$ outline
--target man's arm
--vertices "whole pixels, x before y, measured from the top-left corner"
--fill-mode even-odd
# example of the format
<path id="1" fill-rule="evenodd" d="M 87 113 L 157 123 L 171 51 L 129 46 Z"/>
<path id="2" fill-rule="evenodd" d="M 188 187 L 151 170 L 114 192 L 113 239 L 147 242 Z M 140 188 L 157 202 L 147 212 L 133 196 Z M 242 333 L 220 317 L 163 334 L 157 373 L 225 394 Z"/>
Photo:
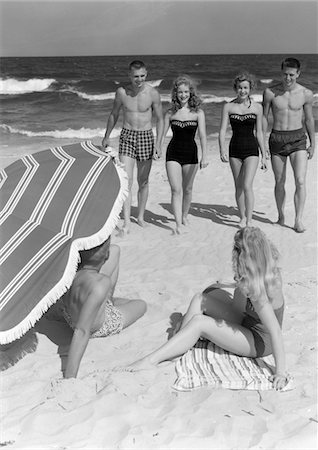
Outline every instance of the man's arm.
<path id="1" fill-rule="evenodd" d="M 311 90 L 306 89 L 305 94 L 305 102 L 303 107 L 304 111 L 305 119 L 305 125 L 309 138 L 310 142 L 310 146 L 307 150 L 308 154 L 308 159 L 311 159 L 313 157 L 315 148 L 315 128 L 313 114 L 312 110 L 313 98 L 313 94 Z"/>
<path id="2" fill-rule="evenodd" d="M 91 291 L 83 304 L 73 335 L 70 347 L 64 375 L 64 378 L 76 378 L 82 358 L 86 349 L 89 340 L 91 329 L 97 314 L 102 304 L 105 299 L 110 288 L 110 278 L 105 276 L 102 281 L 97 283 Z"/>
<path id="3" fill-rule="evenodd" d="M 104 137 L 102 141 L 102 147 L 105 148 L 108 144 L 109 146 L 109 138 L 112 131 L 117 122 L 119 116 L 120 110 L 122 106 L 122 102 L 120 93 L 120 89 L 121 88 L 117 89 L 114 101 L 112 110 L 109 116 L 107 123 L 107 125 Z"/>
<path id="4" fill-rule="evenodd" d="M 162 140 L 163 127 L 164 123 L 163 119 L 162 106 L 161 100 L 159 92 L 155 89 L 153 89 L 152 94 L 153 100 L 152 104 L 152 108 L 154 115 L 156 119 L 156 135 L 155 152 L 155 156 L 156 154 L 159 158 L 161 155 L 161 148 L 160 144 Z"/>
<path id="5" fill-rule="evenodd" d="M 264 93 L 263 94 L 263 104 L 262 102 L 263 108 L 262 125 L 262 129 L 264 142 L 264 146 L 265 150 L 267 148 L 266 144 L 266 140 L 268 125 L 268 118 L 271 107 L 272 97 L 273 99 L 273 94 L 269 89 L 265 89 Z"/>

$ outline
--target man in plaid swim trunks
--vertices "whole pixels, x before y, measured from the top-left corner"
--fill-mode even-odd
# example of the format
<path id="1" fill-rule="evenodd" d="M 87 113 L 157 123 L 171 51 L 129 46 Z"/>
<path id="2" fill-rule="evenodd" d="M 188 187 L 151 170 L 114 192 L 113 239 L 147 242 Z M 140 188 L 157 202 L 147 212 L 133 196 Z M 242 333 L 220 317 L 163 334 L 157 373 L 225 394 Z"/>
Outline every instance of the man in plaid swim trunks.
<path id="1" fill-rule="evenodd" d="M 133 182 L 133 175 L 135 162 L 137 166 L 138 196 L 138 214 L 137 221 L 140 226 L 145 226 L 144 215 L 149 189 L 148 183 L 149 175 L 153 159 L 158 159 L 161 155 L 161 150 L 159 145 L 160 139 L 163 129 L 163 121 L 161 101 L 159 92 L 156 89 L 146 82 L 147 72 L 145 64 L 141 61 L 137 61 L 130 62 L 129 69 L 129 75 L 130 83 L 126 86 L 119 87 L 116 92 L 112 110 L 108 119 L 105 135 L 102 141 L 102 147 L 105 148 L 109 145 L 110 135 L 117 122 L 121 108 L 123 111 L 123 127 L 120 135 L 119 144 L 119 159 L 124 164 L 129 180 L 129 195 L 124 205 L 124 225 L 122 231 L 129 234 L 130 226 L 131 200 L 131 189 Z M 152 130 L 152 121 L 153 113 L 156 120 L 156 142 L 154 142 L 154 138 Z"/>
<path id="2" fill-rule="evenodd" d="M 294 58 L 287 58 L 281 63 L 282 82 L 266 89 L 263 96 L 263 132 L 265 137 L 267 129 L 269 113 L 272 109 L 273 121 L 273 127 L 269 140 L 269 148 L 271 155 L 271 161 L 275 179 L 275 197 L 278 213 L 278 224 L 285 225 L 285 219 L 284 213 L 285 197 L 286 165 L 288 157 L 294 174 L 296 188 L 294 197 L 295 211 L 294 231 L 301 233 L 305 231 L 302 219 L 306 195 L 306 175 L 308 159 L 312 159 L 315 147 L 315 136 L 314 121 L 312 109 L 313 99 L 313 92 L 296 82 L 300 74 L 300 62 Z M 307 137 L 305 131 L 307 132 L 310 146 L 306 148 Z M 303 115 L 305 129 L 303 127 Z"/>

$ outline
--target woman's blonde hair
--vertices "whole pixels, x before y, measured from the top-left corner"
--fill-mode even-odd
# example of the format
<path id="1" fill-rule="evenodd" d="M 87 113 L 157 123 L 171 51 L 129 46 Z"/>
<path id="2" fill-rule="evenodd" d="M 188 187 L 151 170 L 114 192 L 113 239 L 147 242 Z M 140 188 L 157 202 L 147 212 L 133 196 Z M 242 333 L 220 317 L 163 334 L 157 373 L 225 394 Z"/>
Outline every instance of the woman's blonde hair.
<path id="1" fill-rule="evenodd" d="M 177 97 L 178 87 L 183 84 L 189 87 L 190 93 L 190 97 L 188 103 L 190 111 L 198 111 L 202 103 L 202 101 L 197 91 L 196 82 L 195 84 L 194 80 L 187 75 L 181 75 L 174 80 L 171 92 L 171 107 L 170 109 L 173 114 L 177 112 L 177 110 L 181 108 L 181 105 Z"/>
<path id="2" fill-rule="evenodd" d="M 246 227 L 239 230 L 234 237 L 234 244 L 232 254 L 232 261 L 234 273 L 234 277 L 238 285 L 246 296 L 250 296 L 255 301 L 265 298 L 271 300 L 273 291 L 277 285 L 280 279 L 280 271 L 278 265 L 279 253 L 277 249 L 260 229 L 256 227 Z"/>

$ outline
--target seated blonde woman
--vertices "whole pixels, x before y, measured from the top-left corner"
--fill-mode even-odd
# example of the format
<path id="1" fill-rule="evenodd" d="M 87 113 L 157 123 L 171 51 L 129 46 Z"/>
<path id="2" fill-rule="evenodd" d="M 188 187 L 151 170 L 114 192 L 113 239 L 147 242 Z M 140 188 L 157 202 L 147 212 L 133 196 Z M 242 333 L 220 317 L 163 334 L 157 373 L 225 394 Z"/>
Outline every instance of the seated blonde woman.
<path id="1" fill-rule="evenodd" d="M 284 302 L 281 275 L 278 266 L 278 251 L 261 230 L 253 227 L 245 227 L 235 234 L 232 254 L 235 284 L 236 289 L 232 300 L 227 292 L 216 285 L 212 285 L 201 293 L 195 295 L 191 301 L 182 323 L 180 330 L 167 342 L 159 348 L 128 367 L 132 371 L 152 368 L 162 362 L 181 355 L 194 346 L 198 339 L 203 338 L 209 340 L 224 349 L 237 355 L 254 358 L 273 354 L 275 361 L 276 370 L 271 379 L 275 388 L 279 391 L 288 383 L 289 377 L 286 371 L 284 345 L 281 331 L 284 309 Z"/>

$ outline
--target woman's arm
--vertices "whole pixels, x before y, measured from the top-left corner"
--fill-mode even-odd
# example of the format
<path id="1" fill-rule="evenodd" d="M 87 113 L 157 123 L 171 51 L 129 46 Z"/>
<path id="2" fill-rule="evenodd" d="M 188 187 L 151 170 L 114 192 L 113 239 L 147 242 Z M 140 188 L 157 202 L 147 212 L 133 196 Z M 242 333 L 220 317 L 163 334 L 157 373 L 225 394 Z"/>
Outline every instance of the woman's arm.
<path id="1" fill-rule="evenodd" d="M 222 162 L 228 162 L 228 159 L 225 148 L 225 140 L 226 132 L 228 124 L 229 108 L 229 104 L 225 104 L 222 111 L 221 122 L 218 139 L 219 145 L 220 157 Z"/>
<path id="2" fill-rule="evenodd" d="M 263 125 L 263 117 L 262 106 L 258 104 L 256 104 L 256 118 L 257 116 L 256 123 L 256 136 L 261 153 L 261 159 L 262 157 L 261 165 L 261 169 L 265 170 L 266 172 L 267 168 L 267 165 L 265 148 L 264 143 L 264 138 L 262 129 Z"/>
<path id="3" fill-rule="evenodd" d="M 200 162 L 200 167 L 201 169 L 207 167 L 208 164 L 207 159 L 207 146 L 206 127 L 205 114 L 203 110 L 200 109 L 198 112 L 198 130 L 201 147 L 202 154 L 202 158 Z"/>

